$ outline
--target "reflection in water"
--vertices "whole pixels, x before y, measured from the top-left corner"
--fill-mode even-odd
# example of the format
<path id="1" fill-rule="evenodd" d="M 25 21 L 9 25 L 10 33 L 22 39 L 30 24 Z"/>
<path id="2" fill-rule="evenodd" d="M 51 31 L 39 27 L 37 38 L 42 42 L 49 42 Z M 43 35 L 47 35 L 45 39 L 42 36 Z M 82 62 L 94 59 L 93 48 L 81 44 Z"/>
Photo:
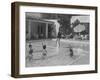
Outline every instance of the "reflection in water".
<path id="1" fill-rule="evenodd" d="M 59 45 L 57 40 L 56 51 L 57 55 L 59 51 Z"/>

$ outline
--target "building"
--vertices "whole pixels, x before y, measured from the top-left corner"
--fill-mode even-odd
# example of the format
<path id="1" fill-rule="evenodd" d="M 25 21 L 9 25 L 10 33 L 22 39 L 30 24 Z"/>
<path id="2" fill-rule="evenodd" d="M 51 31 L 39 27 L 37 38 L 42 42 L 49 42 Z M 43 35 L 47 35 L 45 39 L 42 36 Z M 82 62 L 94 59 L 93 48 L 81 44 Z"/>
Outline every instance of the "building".
<path id="1" fill-rule="evenodd" d="M 59 27 L 60 26 L 56 19 L 50 20 L 52 19 L 46 20 L 48 19 L 42 19 L 30 18 L 26 18 L 26 39 L 28 40 L 41 39 L 46 38 L 47 39 L 56 38 Z"/>

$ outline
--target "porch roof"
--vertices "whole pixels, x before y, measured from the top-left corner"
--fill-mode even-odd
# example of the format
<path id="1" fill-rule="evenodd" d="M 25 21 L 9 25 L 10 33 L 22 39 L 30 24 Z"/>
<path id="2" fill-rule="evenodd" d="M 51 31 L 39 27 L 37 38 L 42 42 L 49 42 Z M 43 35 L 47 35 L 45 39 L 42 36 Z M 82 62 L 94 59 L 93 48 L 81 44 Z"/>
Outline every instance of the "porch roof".
<path id="1" fill-rule="evenodd" d="M 31 21 L 43 23 L 54 24 L 54 22 L 53 21 L 49 21 L 45 19 L 42 19 L 38 18 L 40 19 L 36 18 L 26 18 L 26 20 L 31 20 Z"/>

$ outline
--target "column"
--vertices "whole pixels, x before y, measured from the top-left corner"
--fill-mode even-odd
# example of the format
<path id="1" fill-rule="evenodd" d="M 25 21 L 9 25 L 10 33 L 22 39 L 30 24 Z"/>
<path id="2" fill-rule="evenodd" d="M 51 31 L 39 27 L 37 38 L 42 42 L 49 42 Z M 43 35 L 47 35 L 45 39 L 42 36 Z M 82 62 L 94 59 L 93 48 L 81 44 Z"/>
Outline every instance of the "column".
<path id="1" fill-rule="evenodd" d="M 31 20 L 28 20 L 28 28 L 29 32 L 28 30 L 29 34 L 29 41 L 31 38 Z"/>
<path id="2" fill-rule="evenodd" d="M 48 38 L 48 23 L 46 23 L 46 38 Z"/>

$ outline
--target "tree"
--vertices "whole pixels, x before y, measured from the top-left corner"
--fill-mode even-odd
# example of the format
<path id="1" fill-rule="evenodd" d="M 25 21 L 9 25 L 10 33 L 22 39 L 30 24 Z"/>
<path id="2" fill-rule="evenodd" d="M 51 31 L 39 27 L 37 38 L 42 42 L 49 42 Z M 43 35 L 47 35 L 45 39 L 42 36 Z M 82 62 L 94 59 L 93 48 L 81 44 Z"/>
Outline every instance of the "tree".
<path id="1" fill-rule="evenodd" d="M 61 32 L 65 35 L 68 34 L 70 34 L 72 30 L 71 31 L 70 23 L 71 15 L 63 14 L 53 14 L 45 13 L 47 14 L 43 14 L 42 17 L 44 19 L 57 19 L 61 26 L 60 27 Z"/>

